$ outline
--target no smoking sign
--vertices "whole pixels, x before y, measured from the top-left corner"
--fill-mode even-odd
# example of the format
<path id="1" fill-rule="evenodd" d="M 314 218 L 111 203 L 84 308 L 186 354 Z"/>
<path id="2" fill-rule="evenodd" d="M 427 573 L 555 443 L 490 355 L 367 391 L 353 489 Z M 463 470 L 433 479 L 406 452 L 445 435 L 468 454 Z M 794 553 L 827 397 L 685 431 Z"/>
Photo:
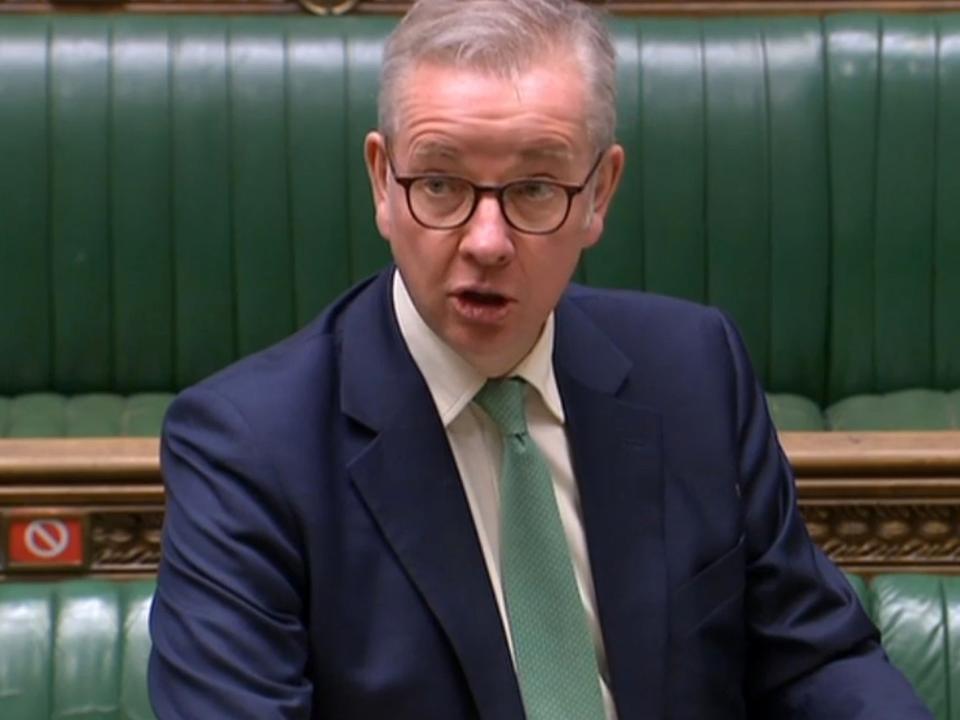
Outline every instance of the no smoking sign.
<path id="1" fill-rule="evenodd" d="M 17 566 L 22 568 L 35 567 L 79 567 L 84 565 L 84 547 L 83 518 L 75 516 L 48 516 L 18 517 L 9 517 L 8 532 L 8 560 L 11 566 Z"/>

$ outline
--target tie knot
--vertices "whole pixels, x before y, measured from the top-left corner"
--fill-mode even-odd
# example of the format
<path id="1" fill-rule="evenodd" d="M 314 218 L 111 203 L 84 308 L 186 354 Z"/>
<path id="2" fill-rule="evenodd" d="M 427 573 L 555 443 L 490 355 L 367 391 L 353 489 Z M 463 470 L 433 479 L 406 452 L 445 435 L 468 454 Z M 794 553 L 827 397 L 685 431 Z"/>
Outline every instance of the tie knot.
<path id="1" fill-rule="evenodd" d="M 527 429 L 524 407 L 524 401 L 525 381 L 519 378 L 509 378 L 505 379 L 488 380 L 475 397 L 477 404 L 487 413 L 497 426 L 503 435 L 508 436 L 525 434 Z"/>

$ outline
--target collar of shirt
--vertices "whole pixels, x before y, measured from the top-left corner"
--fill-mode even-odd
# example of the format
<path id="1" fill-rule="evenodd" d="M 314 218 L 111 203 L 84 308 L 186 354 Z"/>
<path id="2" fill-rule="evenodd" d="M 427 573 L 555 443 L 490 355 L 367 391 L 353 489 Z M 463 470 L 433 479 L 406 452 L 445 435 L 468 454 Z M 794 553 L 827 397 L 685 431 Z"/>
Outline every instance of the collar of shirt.
<path id="1" fill-rule="evenodd" d="M 393 278 L 393 305 L 402 336 L 418 368 L 424 377 L 444 427 L 448 426 L 470 402 L 487 379 L 444 342 L 425 322 L 414 305 L 399 271 L 395 271 Z M 565 418 L 552 363 L 555 326 L 554 313 L 551 312 L 535 345 L 509 374 L 523 379 L 538 392 L 546 407 L 559 423 L 563 423 Z"/>

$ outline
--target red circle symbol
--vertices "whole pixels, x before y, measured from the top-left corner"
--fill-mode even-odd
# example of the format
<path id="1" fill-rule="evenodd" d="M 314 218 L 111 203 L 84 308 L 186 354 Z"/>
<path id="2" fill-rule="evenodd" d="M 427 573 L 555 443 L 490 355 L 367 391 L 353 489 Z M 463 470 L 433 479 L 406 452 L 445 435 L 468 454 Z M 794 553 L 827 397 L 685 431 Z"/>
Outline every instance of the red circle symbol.
<path id="1" fill-rule="evenodd" d="M 12 567 L 54 566 L 83 568 L 86 555 L 83 517 L 76 515 L 41 516 L 21 514 L 8 518 L 7 530 L 8 546 L 7 560 Z"/>
<path id="2" fill-rule="evenodd" d="M 54 559 L 63 554 L 70 544 L 70 530 L 63 521 L 54 519 L 43 519 L 30 522 L 24 532 L 24 543 L 27 549 L 36 557 L 47 560 Z"/>

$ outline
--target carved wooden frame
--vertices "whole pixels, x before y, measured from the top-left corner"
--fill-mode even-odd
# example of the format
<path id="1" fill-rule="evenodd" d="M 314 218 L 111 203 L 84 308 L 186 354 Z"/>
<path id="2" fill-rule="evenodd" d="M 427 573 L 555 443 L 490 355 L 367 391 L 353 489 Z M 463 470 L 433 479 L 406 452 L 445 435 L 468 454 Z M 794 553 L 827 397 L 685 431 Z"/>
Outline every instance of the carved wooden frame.
<path id="1" fill-rule="evenodd" d="M 889 433 L 783 433 L 780 439 L 796 473 L 798 502 L 812 536 L 845 570 L 870 574 L 882 572 L 917 572 L 960 573 L 960 431 L 943 432 Z M 117 577 L 140 576 L 154 574 L 159 558 L 164 499 L 156 439 L 0 439 L 0 527 L 6 529 L 6 518 L 16 512 L 81 513 L 87 520 L 85 574 Z M 0 577 L 37 577 L 38 572 L 62 576 L 82 572 L 0 567 Z"/>
<path id="2" fill-rule="evenodd" d="M 867 574 L 894 571 L 960 573 L 960 431 L 939 432 L 855 433 L 784 433 L 781 439 L 797 475 L 798 500 L 812 537 L 843 569 Z"/>
<path id="3" fill-rule="evenodd" d="M 160 534 L 164 504 L 164 494 L 160 476 L 158 439 L 0 439 L 0 527 L 3 531 L 2 544 L 7 544 L 8 517 L 26 511 L 46 511 L 51 516 L 80 513 L 85 519 L 86 567 L 72 569 L 10 567 L 0 566 L 0 577 L 63 577 L 77 574 L 132 577 L 154 574 L 159 560 Z"/>

